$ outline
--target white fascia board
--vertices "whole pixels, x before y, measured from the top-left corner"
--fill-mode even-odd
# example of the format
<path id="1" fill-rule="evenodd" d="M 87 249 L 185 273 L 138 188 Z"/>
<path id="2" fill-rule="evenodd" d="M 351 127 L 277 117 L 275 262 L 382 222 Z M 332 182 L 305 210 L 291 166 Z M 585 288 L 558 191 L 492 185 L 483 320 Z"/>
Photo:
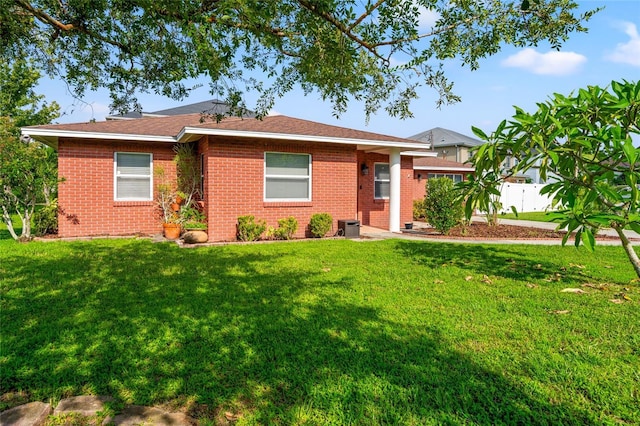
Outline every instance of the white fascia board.
<path id="1" fill-rule="evenodd" d="M 21 129 L 21 134 L 27 136 L 31 137 L 37 140 L 37 137 L 60 138 L 62 137 L 67 138 L 101 139 L 116 140 L 140 141 L 147 142 L 161 142 L 176 143 L 176 138 L 169 136 L 140 135 L 136 134 L 107 133 L 63 130 L 42 129 L 25 127 Z"/>
<path id="2" fill-rule="evenodd" d="M 474 168 L 468 167 L 450 167 L 428 166 L 414 166 L 413 168 L 414 170 L 427 171 L 451 171 L 470 172 L 474 172 L 475 170 Z"/>
<path id="3" fill-rule="evenodd" d="M 404 151 L 400 153 L 403 156 L 424 157 L 437 157 L 438 153 L 437 152 L 429 151 L 428 152 L 422 151 Z"/>
<path id="4" fill-rule="evenodd" d="M 208 129 L 189 127 L 185 127 L 177 136 L 177 141 L 189 140 L 189 135 L 198 135 L 221 136 L 248 138 L 271 139 L 297 141 L 306 142 L 329 143 L 352 145 L 372 146 L 392 148 L 409 149 L 415 150 L 416 149 L 424 148 L 424 144 L 416 143 L 391 141 L 342 138 L 323 136 L 293 134 L 262 132 L 236 130 L 214 129 Z"/>

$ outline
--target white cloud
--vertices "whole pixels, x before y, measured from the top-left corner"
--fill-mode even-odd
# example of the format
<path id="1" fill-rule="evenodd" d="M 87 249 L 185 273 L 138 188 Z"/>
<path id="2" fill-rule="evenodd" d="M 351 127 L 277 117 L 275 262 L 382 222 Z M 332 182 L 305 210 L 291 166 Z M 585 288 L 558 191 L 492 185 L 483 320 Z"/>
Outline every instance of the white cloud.
<path id="1" fill-rule="evenodd" d="M 437 21 L 440 17 L 440 15 L 437 11 L 429 10 L 422 6 L 419 7 L 418 28 L 421 30 L 428 30 L 432 29 Z"/>
<path id="2" fill-rule="evenodd" d="M 605 56 L 605 59 L 613 62 L 629 64 L 635 66 L 640 67 L 640 35 L 635 24 L 628 22 L 622 22 L 623 31 L 631 38 L 627 43 L 618 43 L 613 52 Z"/>
<path id="3" fill-rule="evenodd" d="M 545 53 L 540 53 L 531 48 L 526 48 L 502 61 L 502 65 L 506 67 L 522 68 L 535 74 L 544 75 L 568 75 L 577 73 L 581 67 L 587 60 L 586 56 L 573 52 L 564 52 L 552 51 Z"/>

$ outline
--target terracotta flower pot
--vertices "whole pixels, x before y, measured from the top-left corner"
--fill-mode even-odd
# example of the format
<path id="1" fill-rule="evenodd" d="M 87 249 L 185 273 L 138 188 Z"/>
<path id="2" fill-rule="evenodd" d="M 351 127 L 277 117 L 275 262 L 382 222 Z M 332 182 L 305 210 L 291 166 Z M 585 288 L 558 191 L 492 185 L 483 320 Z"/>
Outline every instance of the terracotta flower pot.
<path id="1" fill-rule="evenodd" d="M 181 206 L 177 203 L 171 203 L 171 206 L 172 210 L 176 212 L 179 211 L 180 207 Z"/>
<path id="2" fill-rule="evenodd" d="M 171 240 L 175 240 L 179 238 L 180 236 L 181 228 L 179 224 L 173 223 L 163 223 L 163 233 L 165 238 Z"/>
<path id="3" fill-rule="evenodd" d="M 180 205 L 184 202 L 184 198 L 182 196 L 178 195 L 176 197 L 176 203 Z"/>

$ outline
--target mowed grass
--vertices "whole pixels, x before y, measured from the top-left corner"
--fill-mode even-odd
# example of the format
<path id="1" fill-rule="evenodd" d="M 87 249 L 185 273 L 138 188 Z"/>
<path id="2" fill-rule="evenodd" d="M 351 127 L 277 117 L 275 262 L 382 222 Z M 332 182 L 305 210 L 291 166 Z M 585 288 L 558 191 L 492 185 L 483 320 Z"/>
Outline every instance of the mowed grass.
<path id="1" fill-rule="evenodd" d="M 503 218 L 504 219 L 511 219 L 532 221 L 545 222 L 552 222 L 551 218 L 549 215 L 550 212 L 541 211 L 537 212 L 519 212 L 517 216 L 513 213 L 507 213 L 499 215 L 499 219 Z"/>
<path id="2" fill-rule="evenodd" d="M 372 242 L 337 240 L 190 248 L 133 239 L 18 244 L 8 240 L 0 240 L 0 380 L 2 409 L 15 404 L 9 395 L 21 395 L 23 400 L 56 401 L 64 397 L 82 394 L 112 395 L 119 404 L 163 405 L 186 410 L 203 424 L 223 423 L 224 413 L 237 415 L 237 424 L 418 424 L 579 424 L 640 424 L 640 291 L 624 252 L 618 247 L 597 247 L 595 254 L 569 247 L 442 244 L 418 241 L 391 240 Z M 580 288 L 585 294 L 564 293 L 564 288 Z"/>

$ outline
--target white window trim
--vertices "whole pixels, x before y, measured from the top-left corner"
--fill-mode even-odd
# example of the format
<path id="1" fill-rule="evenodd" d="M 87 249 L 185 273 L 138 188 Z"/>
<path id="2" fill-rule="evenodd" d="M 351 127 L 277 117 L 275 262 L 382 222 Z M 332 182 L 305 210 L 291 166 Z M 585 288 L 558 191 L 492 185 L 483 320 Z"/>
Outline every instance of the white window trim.
<path id="1" fill-rule="evenodd" d="M 153 201 L 153 153 L 137 152 L 114 152 L 113 171 L 113 187 L 114 201 Z M 124 176 L 143 179 L 149 178 L 150 185 L 149 190 L 150 198 L 117 198 L 117 181 L 118 177 L 117 164 L 118 164 L 117 160 L 118 154 L 127 154 L 148 155 L 150 160 L 150 172 L 149 176 L 145 175 L 120 175 Z"/>
<path id="2" fill-rule="evenodd" d="M 379 162 L 375 162 L 374 165 L 373 176 L 374 174 L 374 199 L 381 200 L 387 200 L 390 198 L 388 197 L 380 197 L 376 196 L 376 188 L 375 183 L 378 182 L 388 182 L 390 187 L 391 183 L 390 182 L 390 178 L 388 179 L 378 179 L 376 176 L 375 169 L 377 165 L 386 165 L 390 167 L 390 163 Z"/>
<path id="3" fill-rule="evenodd" d="M 307 202 L 312 201 L 312 155 L 308 153 L 290 152 L 265 151 L 263 158 L 263 202 Z M 309 173 L 308 176 L 297 176 L 293 177 L 290 175 L 267 175 L 267 168 L 266 159 L 268 154 L 279 154 L 302 155 L 308 156 Z M 309 198 L 267 198 L 267 177 L 295 180 L 299 181 L 304 180 L 308 180 L 308 188 Z"/>

